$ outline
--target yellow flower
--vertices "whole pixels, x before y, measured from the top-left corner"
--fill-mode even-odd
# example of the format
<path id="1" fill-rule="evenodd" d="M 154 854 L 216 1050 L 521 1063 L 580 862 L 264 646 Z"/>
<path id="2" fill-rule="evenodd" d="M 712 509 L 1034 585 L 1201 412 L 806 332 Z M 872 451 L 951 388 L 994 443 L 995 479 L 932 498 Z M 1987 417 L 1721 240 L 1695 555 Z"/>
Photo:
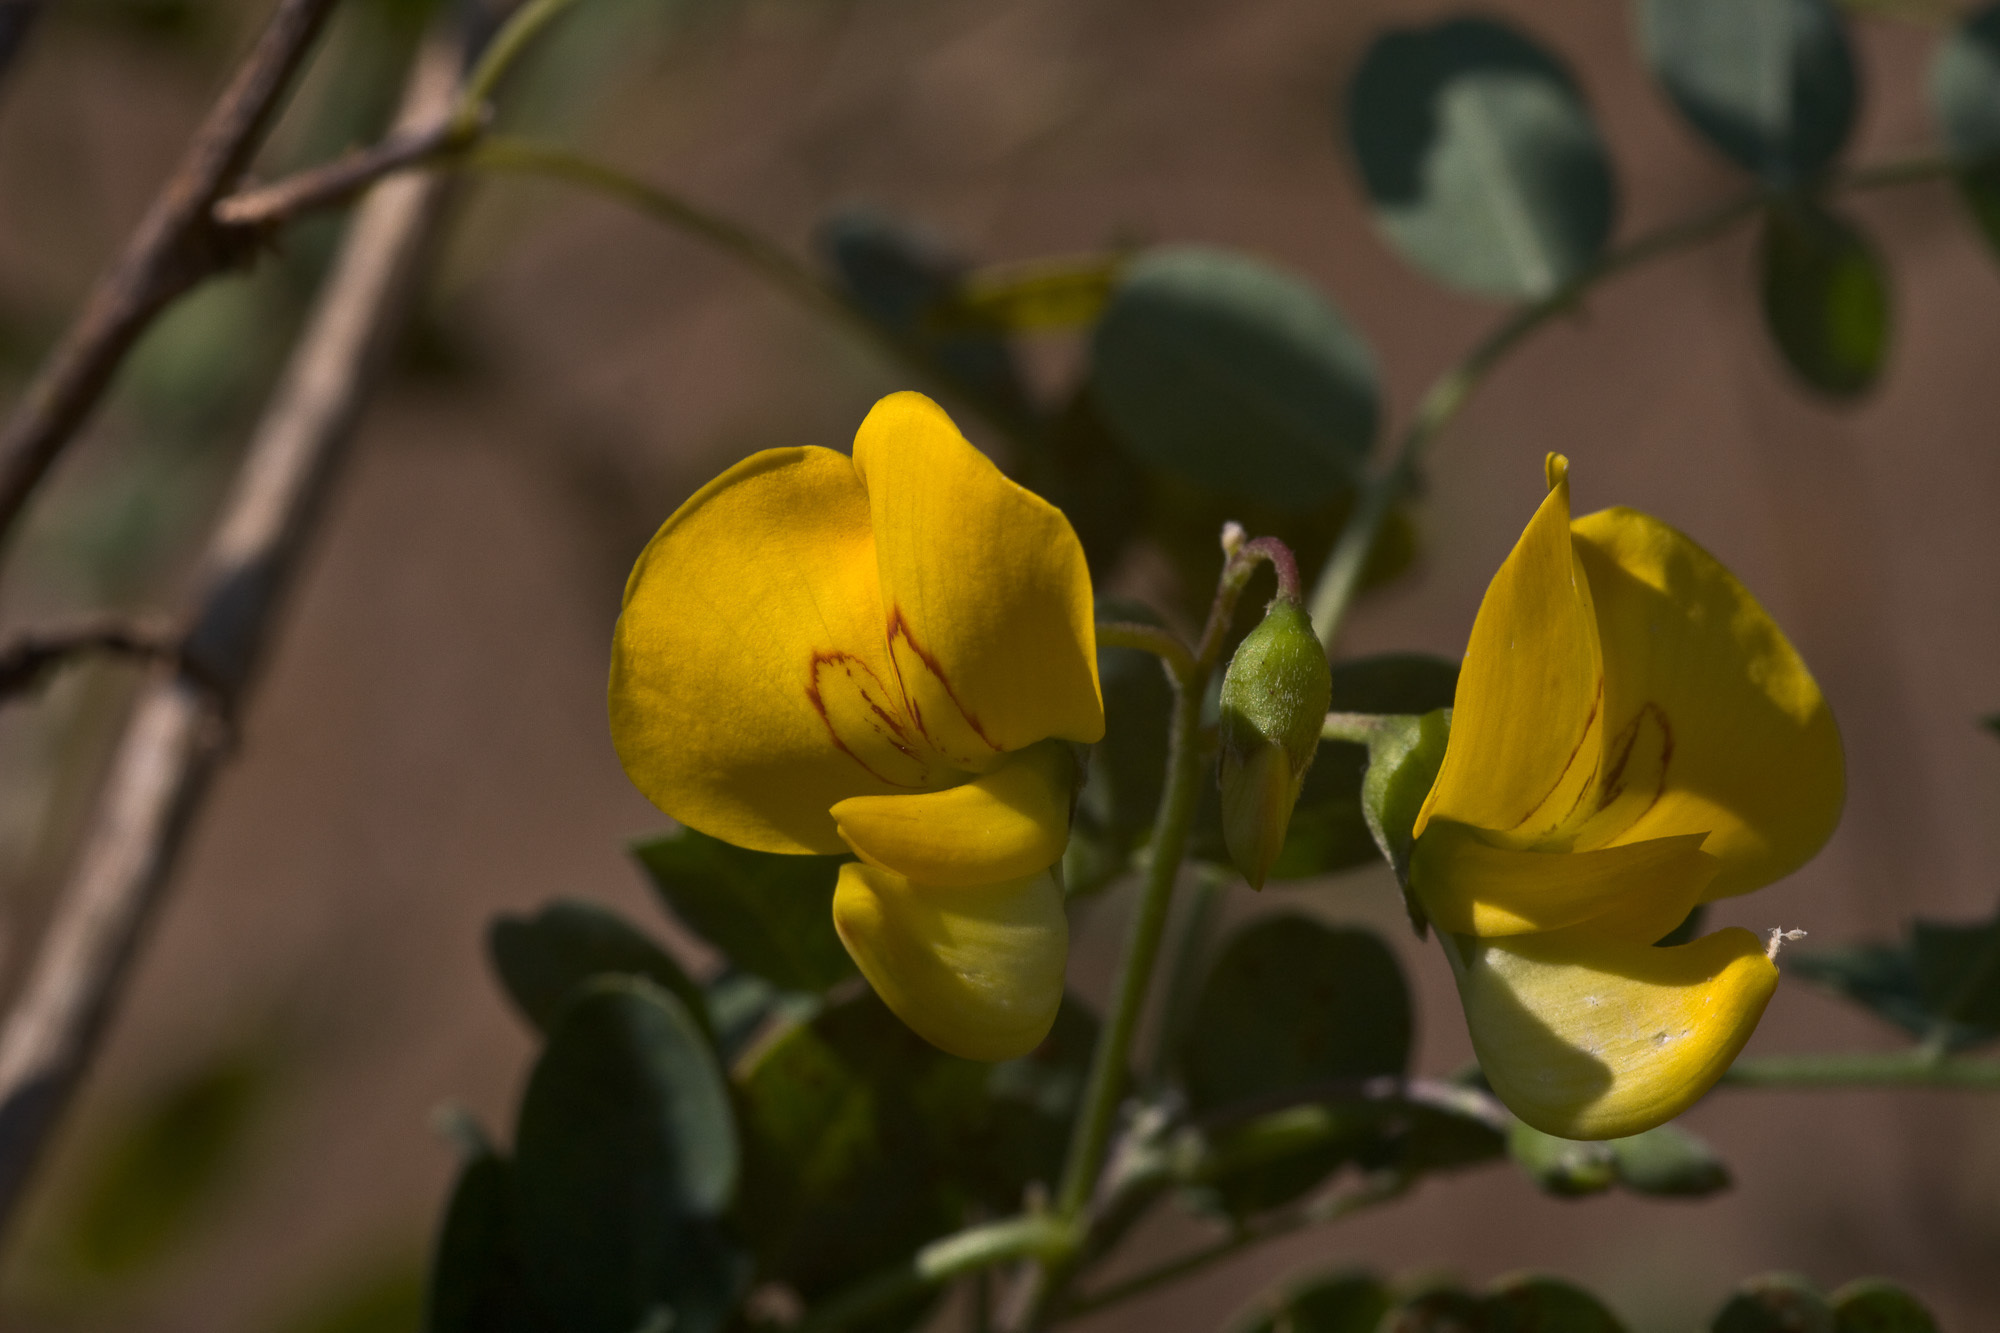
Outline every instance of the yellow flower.
<path id="1" fill-rule="evenodd" d="M 1442 936 L 1485 1075 L 1508 1106 L 1534 1128 L 1573 1139 L 1630 1136 L 1672 1118 L 1708 1090 L 1740 1052 L 1776 986 L 1777 970 L 1758 935 L 1726 928 L 1677 947 L 1654 947 L 1699 903 L 1748 892 L 1792 872 L 1816 853 L 1838 822 L 1844 782 L 1840 740 L 1830 712 L 1803 662 L 1760 605 L 1721 564 L 1680 533 L 1646 514 L 1618 507 L 1571 521 L 1566 459 L 1548 456 L 1548 495 L 1484 596 L 1463 662 L 1446 756 L 1416 823 L 1410 884 Z"/>
<path id="2" fill-rule="evenodd" d="M 1104 733 L 1088 575 L 1079 543 L 1061 512 L 1003 477 L 925 396 L 904 392 L 879 401 L 858 430 L 852 457 L 815 447 L 763 451 L 736 465 L 691 497 L 661 528 L 634 566 L 615 636 L 609 694 L 612 737 L 629 777 L 658 807 L 687 826 L 743 847 L 776 853 L 854 853 L 835 891 L 834 924 L 867 979 L 902 1020 L 942 1049 L 975 1059 L 1003 1060 L 1029 1051 L 1046 1035 L 1061 999 L 1068 938 L 1061 886 L 1052 869 L 1066 847 L 1076 766 L 1066 742 L 1093 743 Z"/>

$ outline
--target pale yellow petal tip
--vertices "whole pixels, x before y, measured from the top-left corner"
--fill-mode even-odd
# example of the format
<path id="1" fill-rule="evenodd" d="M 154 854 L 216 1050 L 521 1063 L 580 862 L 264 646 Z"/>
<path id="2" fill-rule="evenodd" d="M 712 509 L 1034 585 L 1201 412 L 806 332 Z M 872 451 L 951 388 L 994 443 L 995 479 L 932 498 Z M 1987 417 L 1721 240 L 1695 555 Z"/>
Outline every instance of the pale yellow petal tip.
<path id="1" fill-rule="evenodd" d="M 1061 886 L 1046 872 L 1002 883 L 965 888 L 940 888 L 918 884 L 900 875 L 857 862 L 843 866 L 833 904 L 834 923 L 841 939 L 876 993 L 913 1030 L 943 1051 L 968 1059 L 992 1062 L 1024 1056 L 1043 1041 L 1053 1024 L 1062 999 L 1067 951 L 1067 927 Z"/>
<path id="2" fill-rule="evenodd" d="M 1553 491 L 1568 478 L 1569 462 L 1566 456 L 1551 452 L 1545 455 L 1545 474 L 1547 490 Z"/>

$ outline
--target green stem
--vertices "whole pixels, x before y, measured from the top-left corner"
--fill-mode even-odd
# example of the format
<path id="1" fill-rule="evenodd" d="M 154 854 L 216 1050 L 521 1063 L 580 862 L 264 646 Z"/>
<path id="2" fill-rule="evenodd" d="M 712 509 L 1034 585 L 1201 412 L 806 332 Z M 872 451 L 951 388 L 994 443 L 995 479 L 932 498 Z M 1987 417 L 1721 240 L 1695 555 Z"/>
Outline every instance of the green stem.
<path id="1" fill-rule="evenodd" d="M 1722 1085 L 1747 1088 L 1877 1087 L 1928 1087 L 1965 1090 L 2000 1090 L 2000 1060 L 1939 1058 L 1924 1050 L 1883 1053 L 1841 1053 L 1821 1055 L 1780 1055 L 1741 1059 L 1721 1078 Z"/>
<path id="2" fill-rule="evenodd" d="M 1148 652 L 1160 657 L 1170 673 L 1177 680 L 1191 680 L 1198 668 L 1193 653 L 1175 634 L 1163 628 L 1138 622 L 1098 621 L 1095 626 L 1096 646 L 1133 649 Z"/>
<path id="3" fill-rule="evenodd" d="M 492 93 L 527 47 L 556 19 L 575 4 L 578 0 L 529 0 L 515 11 L 487 45 L 465 82 L 453 118 L 461 134 L 469 137 L 478 132 L 484 122 Z"/>
<path id="4" fill-rule="evenodd" d="M 1026 426 L 976 401 L 906 343 L 872 320 L 783 248 L 746 226 L 603 162 L 562 147 L 510 136 L 489 135 L 466 153 L 462 164 L 474 170 L 558 180 L 612 199 L 643 215 L 688 233 L 727 255 L 807 309 L 843 327 L 915 377 L 934 392 L 974 412 L 1019 446 L 1037 446 Z"/>
<path id="5" fill-rule="evenodd" d="M 1347 742 L 1366 746 L 1371 745 L 1381 736 L 1389 723 L 1398 719 L 1393 715 L 1357 713 L 1328 713 L 1324 721 L 1321 734 L 1322 741 Z"/>
<path id="6" fill-rule="evenodd" d="M 1071 1248 L 1070 1227 L 1058 1219 L 1040 1214 L 981 1224 L 935 1241 L 917 1253 L 914 1259 L 860 1281 L 813 1307 L 792 1333 L 835 1333 L 885 1312 L 923 1292 L 956 1278 L 1014 1260 L 1062 1253 Z"/>

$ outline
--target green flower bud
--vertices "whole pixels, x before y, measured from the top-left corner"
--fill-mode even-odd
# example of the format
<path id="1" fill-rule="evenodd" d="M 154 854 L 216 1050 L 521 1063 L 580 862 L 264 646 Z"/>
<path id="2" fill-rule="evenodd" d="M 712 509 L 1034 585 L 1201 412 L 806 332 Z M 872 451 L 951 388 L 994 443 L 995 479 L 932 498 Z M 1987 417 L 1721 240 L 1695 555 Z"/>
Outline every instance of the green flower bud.
<path id="1" fill-rule="evenodd" d="M 1331 674 L 1326 655 L 1303 608 L 1282 598 L 1273 602 L 1262 622 L 1243 640 L 1229 664 L 1221 690 L 1221 742 L 1220 777 L 1225 841 L 1235 865 L 1253 887 L 1260 888 L 1282 848 L 1292 811 L 1317 748 L 1330 700 Z"/>

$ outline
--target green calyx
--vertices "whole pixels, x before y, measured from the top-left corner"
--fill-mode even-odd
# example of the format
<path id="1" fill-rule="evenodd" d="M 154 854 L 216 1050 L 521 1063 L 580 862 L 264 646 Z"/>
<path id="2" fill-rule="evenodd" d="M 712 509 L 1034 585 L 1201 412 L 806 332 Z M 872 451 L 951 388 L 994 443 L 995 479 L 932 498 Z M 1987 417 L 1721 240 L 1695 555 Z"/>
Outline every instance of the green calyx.
<path id="1" fill-rule="evenodd" d="M 1220 695 L 1220 776 L 1225 840 L 1233 861 L 1253 887 L 1259 888 L 1283 847 L 1287 827 L 1304 778 L 1316 752 L 1331 694 L 1331 674 L 1325 653 L 1302 606 L 1282 598 L 1273 602 L 1262 622 L 1243 641 L 1229 663 Z"/>

